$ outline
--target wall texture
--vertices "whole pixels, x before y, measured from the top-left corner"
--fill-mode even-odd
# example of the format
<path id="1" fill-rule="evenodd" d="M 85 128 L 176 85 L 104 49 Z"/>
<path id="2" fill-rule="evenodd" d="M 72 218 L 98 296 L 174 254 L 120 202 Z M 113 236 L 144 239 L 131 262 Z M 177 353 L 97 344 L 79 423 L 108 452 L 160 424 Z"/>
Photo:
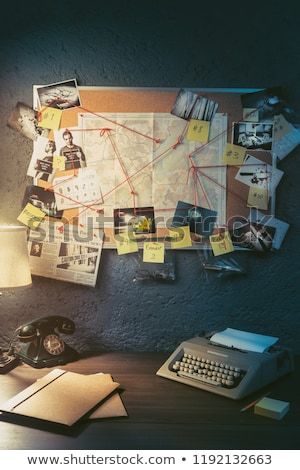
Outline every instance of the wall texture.
<path id="1" fill-rule="evenodd" d="M 251 1 L 251 12 L 243 3 L 225 2 L 218 9 L 216 3 L 193 1 L 187 3 L 167 0 L 158 2 L 115 0 L 110 3 L 102 1 L 85 3 L 73 1 L 55 2 L 8 2 L 2 12 L 0 81 L 1 85 L 0 116 L 1 148 L 0 185 L 0 222 L 13 223 L 19 213 L 26 184 L 26 171 L 32 151 L 32 143 L 5 126 L 7 118 L 16 101 L 32 103 L 32 84 L 45 84 L 76 77 L 80 85 L 202 87 L 260 87 L 280 84 L 289 88 L 292 101 L 299 104 L 299 32 L 300 3 L 290 8 L 289 2 L 261 2 L 258 9 Z M 250 254 L 240 254 L 248 265 L 248 276 L 234 280 L 206 279 L 201 271 L 197 253 L 176 253 L 177 281 L 168 285 L 153 283 L 142 285 L 133 282 L 134 264 L 130 257 L 118 257 L 112 250 L 103 253 L 96 289 L 35 277 L 31 288 L 21 292 L 8 292 L 0 296 L 0 344 L 5 345 L 17 325 L 38 316 L 61 314 L 74 318 L 78 332 L 68 341 L 82 351 L 108 349 L 147 350 L 166 350 L 174 348 L 178 342 L 201 331 L 232 327 L 279 336 L 285 344 L 300 352 L 299 283 L 299 241 L 300 151 L 298 147 L 279 167 L 286 172 L 278 190 L 277 216 L 289 222 L 291 227 L 281 251 L 263 258 Z"/>

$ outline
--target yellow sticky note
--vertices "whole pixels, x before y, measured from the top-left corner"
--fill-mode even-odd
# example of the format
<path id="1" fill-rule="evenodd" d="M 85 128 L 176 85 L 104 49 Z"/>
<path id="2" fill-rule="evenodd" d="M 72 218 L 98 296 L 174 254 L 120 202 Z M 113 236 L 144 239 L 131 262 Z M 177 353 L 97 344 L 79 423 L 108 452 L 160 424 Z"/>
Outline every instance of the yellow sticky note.
<path id="1" fill-rule="evenodd" d="M 138 245 L 136 241 L 132 238 L 132 236 L 127 233 L 122 233 L 115 236 L 115 239 L 118 255 L 122 255 L 131 253 L 138 252 Z"/>
<path id="2" fill-rule="evenodd" d="M 165 250 L 164 243 L 158 242 L 146 242 L 144 243 L 143 256 L 143 262 L 154 263 L 164 263 L 164 256 Z"/>
<path id="3" fill-rule="evenodd" d="M 258 122 L 259 120 L 259 110 L 256 108 L 243 108 L 243 119 L 244 121 L 253 122 Z"/>
<path id="4" fill-rule="evenodd" d="M 64 156 L 60 156 L 54 155 L 53 158 L 53 169 L 57 169 L 59 171 L 64 171 L 65 169 L 65 158 Z"/>
<path id="5" fill-rule="evenodd" d="M 212 235 L 209 237 L 214 256 L 217 256 L 234 251 L 234 249 L 231 238 L 229 232 L 226 230 L 224 231 L 214 235 Z"/>
<path id="6" fill-rule="evenodd" d="M 26 225 L 32 229 L 33 229 L 37 228 L 46 215 L 44 212 L 30 203 L 28 203 L 23 210 L 17 219 L 19 221 L 25 225 Z"/>
<path id="7" fill-rule="evenodd" d="M 171 230 L 169 230 L 169 235 L 172 239 L 171 243 L 171 247 L 172 249 L 176 249 L 188 247 L 192 246 L 192 242 L 190 232 L 190 227 L 188 226 L 185 226 L 181 227 L 177 227 Z"/>
<path id="8" fill-rule="evenodd" d="M 223 156 L 223 160 L 224 164 L 229 165 L 242 165 L 245 157 L 246 151 L 244 147 L 228 143 L 227 142 Z"/>
<path id="9" fill-rule="evenodd" d="M 186 137 L 188 140 L 201 142 L 202 143 L 207 143 L 208 141 L 209 136 L 210 122 L 208 121 L 203 121 L 199 120 L 191 119 L 189 123 L 189 124 Z"/>
<path id="10" fill-rule="evenodd" d="M 262 188 L 250 187 L 249 190 L 248 199 L 247 203 L 248 207 L 256 207 L 257 209 L 266 210 L 268 209 L 268 203 L 269 199 L 268 190 L 267 188 Z"/>
<path id="11" fill-rule="evenodd" d="M 48 129 L 55 130 L 59 129 L 62 115 L 62 110 L 48 107 L 45 107 L 40 110 L 38 114 L 38 123 L 39 127 L 45 128 Z"/>

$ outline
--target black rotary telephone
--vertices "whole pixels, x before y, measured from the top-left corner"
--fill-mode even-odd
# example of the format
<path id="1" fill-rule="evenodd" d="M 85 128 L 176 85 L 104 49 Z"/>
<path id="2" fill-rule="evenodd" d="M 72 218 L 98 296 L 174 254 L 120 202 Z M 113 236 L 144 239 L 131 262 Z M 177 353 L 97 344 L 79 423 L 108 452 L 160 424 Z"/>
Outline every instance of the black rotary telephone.
<path id="1" fill-rule="evenodd" d="M 50 316 L 35 320 L 29 323 L 23 325 L 18 328 L 15 333 L 16 338 L 20 342 L 14 349 L 14 355 L 22 361 L 35 368 L 51 367 L 73 361 L 78 359 L 78 354 L 74 349 L 67 345 L 59 335 L 59 333 L 70 335 L 75 331 L 75 325 L 73 321 L 65 317 L 59 316 Z"/>

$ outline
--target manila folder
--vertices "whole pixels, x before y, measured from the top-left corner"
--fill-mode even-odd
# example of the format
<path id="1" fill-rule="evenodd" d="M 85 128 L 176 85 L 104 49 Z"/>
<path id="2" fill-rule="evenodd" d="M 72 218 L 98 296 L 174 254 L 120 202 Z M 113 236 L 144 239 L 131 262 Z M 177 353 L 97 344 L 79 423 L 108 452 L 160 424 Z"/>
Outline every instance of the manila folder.
<path id="1" fill-rule="evenodd" d="M 6 412 L 49 421 L 69 426 L 71 426 L 119 387 L 118 383 L 108 381 L 100 375 L 83 375 L 58 369 L 57 368 L 9 400 L 0 405 L 0 410 Z"/>

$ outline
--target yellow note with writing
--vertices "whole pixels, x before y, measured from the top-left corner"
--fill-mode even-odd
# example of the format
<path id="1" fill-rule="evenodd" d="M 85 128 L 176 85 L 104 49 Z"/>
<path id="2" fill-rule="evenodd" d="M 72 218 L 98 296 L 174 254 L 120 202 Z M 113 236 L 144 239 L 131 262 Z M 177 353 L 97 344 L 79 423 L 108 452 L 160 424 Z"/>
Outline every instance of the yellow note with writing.
<path id="1" fill-rule="evenodd" d="M 245 157 L 246 151 L 244 147 L 228 143 L 227 142 L 223 156 L 223 160 L 224 164 L 229 165 L 242 165 Z"/>
<path id="2" fill-rule="evenodd" d="M 41 109 L 38 113 L 38 123 L 39 127 L 40 127 L 48 129 L 55 130 L 59 129 L 62 115 L 62 110 L 48 107 L 46 107 Z"/>
<path id="3" fill-rule="evenodd" d="M 65 171 L 65 158 L 64 156 L 60 156 L 54 155 L 53 158 L 53 169 L 57 169 L 59 171 Z"/>
<path id="4" fill-rule="evenodd" d="M 117 235 L 115 235 L 116 248 L 117 248 L 118 255 L 122 255 L 131 253 L 138 252 L 138 245 L 136 241 L 131 234 L 125 233 L 121 233 Z"/>
<path id="5" fill-rule="evenodd" d="M 202 143 L 207 143 L 208 141 L 209 136 L 210 122 L 208 121 L 204 121 L 193 119 L 191 119 L 189 123 L 189 124 L 186 137 L 188 140 L 201 142 Z"/>
<path id="6" fill-rule="evenodd" d="M 212 235 L 209 237 L 214 256 L 217 256 L 234 251 L 234 249 L 231 238 L 229 232 L 226 230 L 224 231 L 214 235 Z"/>
<path id="7" fill-rule="evenodd" d="M 143 256 L 143 262 L 154 263 L 164 263 L 164 258 L 165 250 L 164 243 L 158 242 L 146 242 L 144 243 Z"/>
<path id="8" fill-rule="evenodd" d="M 247 205 L 249 207 L 256 207 L 257 209 L 266 210 L 268 209 L 268 204 L 269 200 L 268 189 L 264 188 L 250 187 L 248 196 Z"/>
<path id="9" fill-rule="evenodd" d="M 253 122 L 258 122 L 259 120 L 259 110 L 256 108 L 243 108 L 243 119 L 244 121 Z"/>
<path id="10" fill-rule="evenodd" d="M 44 212 L 30 203 L 28 203 L 23 210 L 17 219 L 19 221 L 30 228 L 30 229 L 34 229 L 38 227 L 46 215 Z"/>
<path id="11" fill-rule="evenodd" d="M 169 230 L 169 235 L 172 239 L 171 243 L 171 247 L 172 249 L 176 249 L 188 247 L 192 246 L 192 242 L 190 232 L 190 227 L 188 226 L 181 226 L 183 227 L 178 227 L 174 228 L 171 230 Z"/>

